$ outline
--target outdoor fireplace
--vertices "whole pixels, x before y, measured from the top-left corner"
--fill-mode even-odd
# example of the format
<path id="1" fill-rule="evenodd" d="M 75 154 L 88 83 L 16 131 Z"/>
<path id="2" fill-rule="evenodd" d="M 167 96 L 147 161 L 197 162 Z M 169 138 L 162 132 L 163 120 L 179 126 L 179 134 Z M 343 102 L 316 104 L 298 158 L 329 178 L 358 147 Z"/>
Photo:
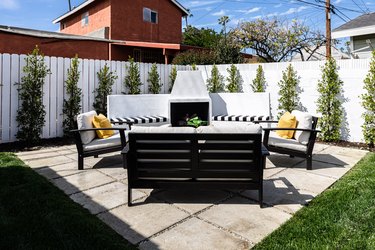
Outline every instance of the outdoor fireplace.
<path id="1" fill-rule="evenodd" d="M 170 121 L 172 126 L 187 126 L 187 119 L 192 118 L 196 116 L 210 124 L 211 116 L 211 100 L 209 96 L 203 79 L 200 71 L 178 71 L 177 75 L 171 94 L 169 101 L 169 115 Z"/>

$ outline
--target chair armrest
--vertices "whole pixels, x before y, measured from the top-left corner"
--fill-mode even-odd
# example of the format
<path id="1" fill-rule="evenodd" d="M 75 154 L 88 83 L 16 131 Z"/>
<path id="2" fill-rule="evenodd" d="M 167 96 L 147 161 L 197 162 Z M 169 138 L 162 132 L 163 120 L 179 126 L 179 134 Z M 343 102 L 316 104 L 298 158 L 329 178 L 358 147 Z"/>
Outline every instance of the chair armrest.
<path id="1" fill-rule="evenodd" d="M 116 127 L 112 128 L 96 128 L 82 129 L 78 129 L 70 130 L 70 132 L 81 132 L 90 131 L 105 130 L 114 130 L 123 131 L 128 129 L 124 128 L 121 128 Z"/>
<path id="2" fill-rule="evenodd" d="M 314 132 L 322 132 L 319 130 L 310 129 L 296 128 L 281 128 L 276 127 L 272 128 L 261 128 L 265 131 L 280 130 L 288 130 L 299 131 Z"/>
<path id="3" fill-rule="evenodd" d="M 262 123 L 278 123 L 278 121 L 268 120 L 257 120 L 259 121 L 255 121 L 253 122 L 257 124 Z"/>

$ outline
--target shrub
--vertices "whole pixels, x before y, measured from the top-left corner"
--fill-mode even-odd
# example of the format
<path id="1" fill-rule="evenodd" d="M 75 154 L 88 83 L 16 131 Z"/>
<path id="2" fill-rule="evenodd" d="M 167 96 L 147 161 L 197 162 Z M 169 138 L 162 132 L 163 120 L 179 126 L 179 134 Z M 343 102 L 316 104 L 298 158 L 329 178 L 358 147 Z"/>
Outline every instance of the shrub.
<path id="1" fill-rule="evenodd" d="M 321 129 L 321 132 L 319 136 L 323 141 L 338 141 L 340 138 L 340 130 L 343 118 L 342 102 L 339 98 L 342 90 L 342 86 L 343 82 L 339 78 L 337 71 L 337 66 L 336 62 L 333 58 L 329 58 L 331 59 L 327 60 L 324 67 L 322 67 L 322 79 L 318 81 L 318 91 L 320 95 L 317 101 L 317 111 L 321 113 L 322 117 L 319 119 L 318 123 Z"/>
<path id="2" fill-rule="evenodd" d="M 44 57 L 40 52 L 40 51 L 37 45 L 34 50 L 25 59 L 26 65 L 22 68 L 25 75 L 21 79 L 18 89 L 19 98 L 21 102 L 17 112 L 16 120 L 18 123 L 19 130 L 16 135 L 17 139 L 31 146 L 40 141 L 43 126 L 45 122 L 45 117 L 46 113 L 44 109 L 43 100 L 43 87 L 45 78 L 50 72 L 50 71 L 45 64 Z"/>
<path id="3" fill-rule="evenodd" d="M 241 87 L 242 82 L 242 78 L 238 69 L 233 63 L 230 68 L 227 69 L 228 74 L 229 74 L 227 78 L 226 78 L 229 83 L 227 86 L 227 91 L 233 93 L 242 92 L 242 85 Z"/>
<path id="4" fill-rule="evenodd" d="M 210 65 L 215 63 L 217 58 L 216 53 L 212 50 L 186 50 L 188 51 L 181 52 L 176 55 L 172 61 L 173 64 L 180 65 L 190 65 L 194 64 L 203 65 Z"/>
<path id="5" fill-rule="evenodd" d="M 112 90 L 112 87 L 115 81 L 118 77 L 116 74 L 111 71 L 110 70 L 106 63 L 105 65 L 98 73 L 97 71 L 97 75 L 99 82 L 97 89 L 94 91 L 95 95 L 95 100 L 93 104 L 94 109 L 95 109 L 98 114 L 100 113 L 106 115 L 107 117 L 107 96 L 111 94 Z"/>
<path id="6" fill-rule="evenodd" d="M 266 82 L 263 69 L 261 65 L 259 65 L 256 72 L 256 76 L 253 80 L 251 85 L 253 92 L 265 92 L 266 86 Z"/>
<path id="7" fill-rule="evenodd" d="M 173 88 L 177 75 L 177 68 L 176 66 L 172 66 L 172 68 L 171 72 L 169 76 L 170 79 L 169 92 L 171 92 Z"/>
<path id="8" fill-rule="evenodd" d="M 371 148 L 373 148 L 375 143 L 375 49 L 372 53 L 372 58 L 370 64 L 370 69 L 364 81 L 364 88 L 366 92 L 361 95 L 362 102 L 362 106 L 365 110 L 362 116 L 364 119 L 364 124 L 362 125 L 362 129 L 365 141 L 369 146 Z"/>
<path id="9" fill-rule="evenodd" d="M 291 112 L 299 106 L 299 95 L 298 97 L 299 91 L 300 91 L 298 86 L 299 82 L 299 78 L 296 71 L 294 71 L 293 67 L 290 63 L 286 70 L 282 72 L 282 79 L 278 84 L 280 88 L 279 92 L 279 97 L 278 101 L 279 103 L 278 107 L 279 111 L 279 116 L 286 112 Z"/>
<path id="10" fill-rule="evenodd" d="M 156 63 L 154 63 L 151 68 L 151 70 L 148 74 L 148 80 L 146 80 L 150 83 L 149 86 L 149 92 L 154 94 L 158 94 L 160 92 L 162 85 L 160 82 L 160 78 L 159 74 L 157 70 L 157 66 Z"/>
<path id="11" fill-rule="evenodd" d="M 207 79 L 208 86 L 207 87 L 209 92 L 212 93 L 216 93 L 223 92 L 224 90 L 224 77 L 220 74 L 216 65 L 214 64 L 212 69 L 211 72 L 211 78 Z"/>
<path id="12" fill-rule="evenodd" d="M 63 111 L 64 119 L 63 121 L 64 135 L 69 137 L 70 135 L 69 131 L 73 129 L 77 128 L 76 116 L 80 113 L 81 109 L 81 96 L 82 92 L 78 85 L 79 76 L 78 65 L 79 65 L 78 56 L 76 55 L 71 61 L 71 65 L 68 71 L 68 76 L 65 82 L 66 93 L 69 98 L 64 100 L 63 105 Z"/>
<path id="13" fill-rule="evenodd" d="M 141 82 L 139 69 L 138 65 L 134 60 L 133 58 L 129 57 L 129 66 L 126 66 L 126 68 L 128 72 L 127 76 L 125 78 L 124 84 L 127 89 L 129 90 L 128 93 L 129 94 L 140 94 L 141 92 L 140 87 L 142 84 Z"/>

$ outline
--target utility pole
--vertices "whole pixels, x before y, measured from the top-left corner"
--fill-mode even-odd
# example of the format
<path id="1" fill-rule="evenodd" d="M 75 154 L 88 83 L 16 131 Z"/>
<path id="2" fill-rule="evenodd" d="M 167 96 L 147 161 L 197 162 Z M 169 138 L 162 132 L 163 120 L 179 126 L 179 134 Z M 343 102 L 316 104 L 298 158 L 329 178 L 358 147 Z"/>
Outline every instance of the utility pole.
<path id="1" fill-rule="evenodd" d="M 69 11 L 71 11 L 72 10 L 71 5 L 71 0 L 68 0 L 69 7 Z"/>
<path id="2" fill-rule="evenodd" d="M 331 57 L 331 14 L 331 7 L 330 0 L 326 0 L 326 59 L 332 58 Z"/>

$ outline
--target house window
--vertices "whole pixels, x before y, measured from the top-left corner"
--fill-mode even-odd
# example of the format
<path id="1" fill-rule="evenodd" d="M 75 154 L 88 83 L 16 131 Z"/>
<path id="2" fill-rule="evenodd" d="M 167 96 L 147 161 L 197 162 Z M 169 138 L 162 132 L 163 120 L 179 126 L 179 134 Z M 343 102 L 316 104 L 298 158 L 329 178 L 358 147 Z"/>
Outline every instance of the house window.
<path id="1" fill-rule="evenodd" d="M 158 22 L 157 13 L 157 12 L 152 10 L 148 8 L 143 8 L 143 20 L 147 22 L 156 23 Z"/>
<path id="2" fill-rule="evenodd" d="M 89 14 L 90 13 L 86 12 L 82 15 L 81 20 L 81 24 L 82 28 L 83 26 L 87 26 L 89 22 Z"/>

